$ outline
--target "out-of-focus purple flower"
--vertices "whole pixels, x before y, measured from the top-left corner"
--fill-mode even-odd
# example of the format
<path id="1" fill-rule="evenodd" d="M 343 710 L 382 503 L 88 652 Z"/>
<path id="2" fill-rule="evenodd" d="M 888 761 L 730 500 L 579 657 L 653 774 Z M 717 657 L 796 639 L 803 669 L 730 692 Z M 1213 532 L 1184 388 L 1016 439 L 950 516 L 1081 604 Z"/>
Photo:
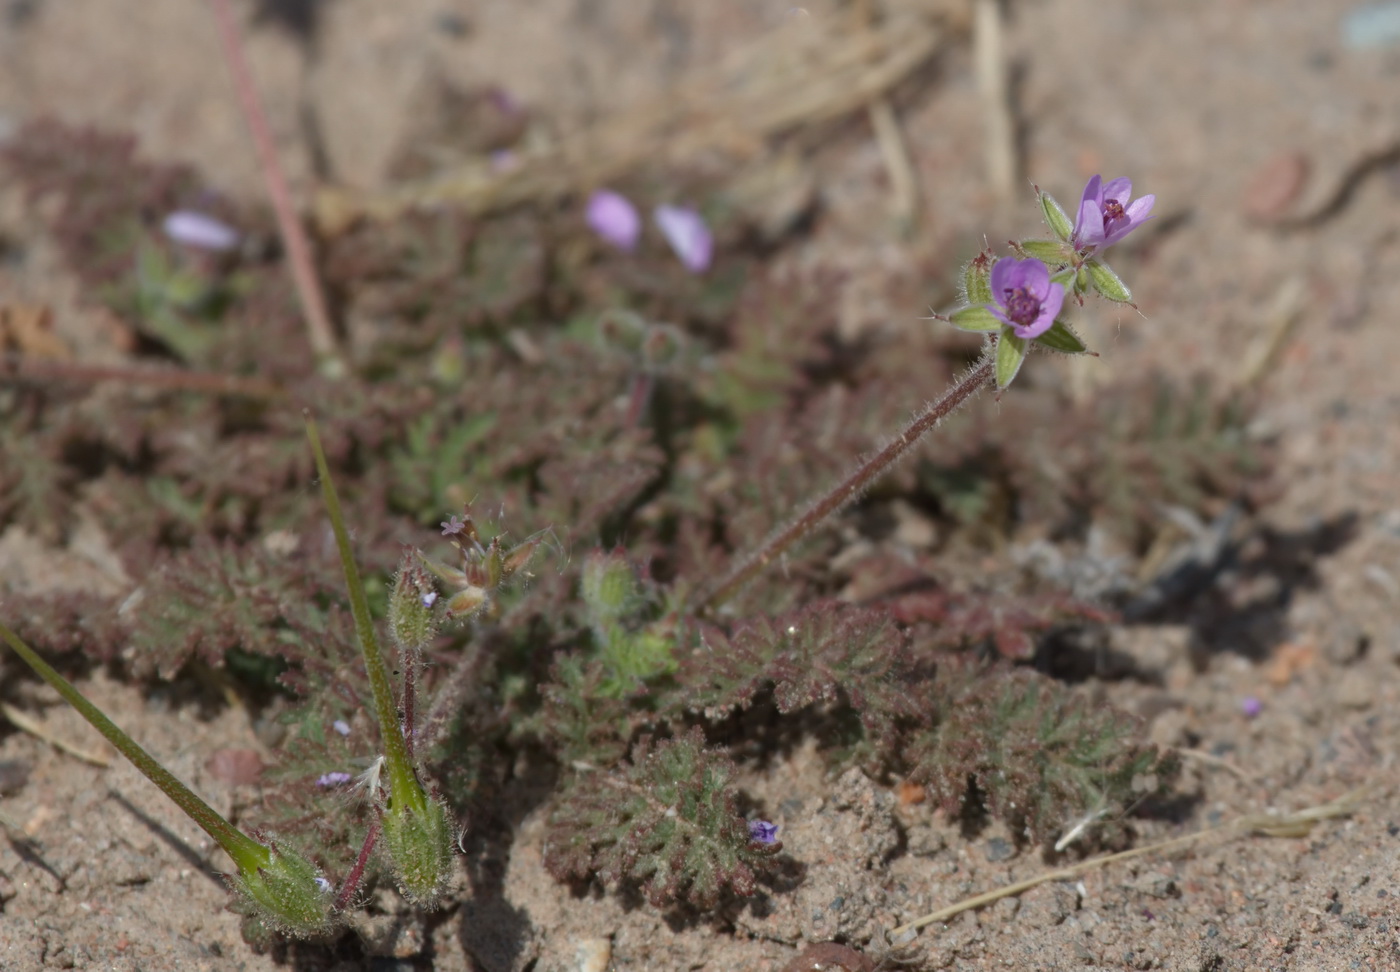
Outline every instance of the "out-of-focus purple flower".
<path id="1" fill-rule="evenodd" d="M 163 221 L 163 230 L 166 236 L 175 243 L 193 248 L 217 252 L 229 251 L 238 246 L 241 238 L 238 231 L 212 216 L 192 210 L 177 210 L 168 214 Z"/>
<path id="2" fill-rule="evenodd" d="M 1241 702 L 1241 711 L 1247 718 L 1252 719 L 1261 714 L 1263 706 L 1261 700 L 1253 696 L 1247 696 Z"/>
<path id="3" fill-rule="evenodd" d="M 331 724 L 334 731 L 344 737 L 350 735 L 351 731 L 351 727 L 345 720 L 337 719 Z"/>
<path id="4" fill-rule="evenodd" d="M 997 261 L 991 269 L 990 286 L 995 303 L 986 305 L 993 315 L 1012 328 L 1013 332 L 1022 339 L 1033 339 L 1046 332 L 1052 325 L 1062 306 L 1065 295 L 1064 286 L 1050 281 L 1048 268 L 1042 261 L 1032 258 L 1021 260 L 1006 258 Z"/>
<path id="5" fill-rule="evenodd" d="M 748 822 L 750 840 L 761 844 L 770 845 L 777 842 L 778 826 L 768 821 L 759 819 L 755 819 Z"/>
<path id="6" fill-rule="evenodd" d="M 460 534 L 465 530 L 466 523 L 460 516 L 453 514 L 449 521 L 442 521 L 440 524 L 442 536 L 452 536 Z"/>
<path id="7" fill-rule="evenodd" d="M 326 787 L 339 786 L 349 784 L 352 780 L 351 774 L 337 771 L 324 774 L 317 779 L 316 784 L 321 787 Z"/>
<path id="8" fill-rule="evenodd" d="M 431 608 L 435 603 L 439 596 L 437 591 L 428 591 L 421 596 L 421 602 L 424 608 Z"/>
<path id="9" fill-rule="evenodd" d="M 654 220 L 673 250 L 687 269 L 694 273 L 703 273 L 710 266 L 713 249 L 713 236 L 700 214 L 692 208 L 662 204 L 653 211 Z"/>
<path id="10" fill-rule="evenodd" d="M 1155 195 L 1147 195 L 1131 201 L 1132 184 L 1127 177 L 1121 177 L 1104 184 L 1098 174 L 1089 179 L 1083 193 L 1071 239 L 1078 250 L 1082 251 L 1104 248 L 1120 240 L 1148 219 L 1155 202 Z"/>
<path id="11" fill-rule="evenodd" d="M 631 252 L 635 247 L 642 229 L 641 218 L 633 204 L 624 196 L 614 191 L 605 189 L 594 192 L 587 203 L 586 220 L 591 229 L 607 242 L 620 249 Z"/>

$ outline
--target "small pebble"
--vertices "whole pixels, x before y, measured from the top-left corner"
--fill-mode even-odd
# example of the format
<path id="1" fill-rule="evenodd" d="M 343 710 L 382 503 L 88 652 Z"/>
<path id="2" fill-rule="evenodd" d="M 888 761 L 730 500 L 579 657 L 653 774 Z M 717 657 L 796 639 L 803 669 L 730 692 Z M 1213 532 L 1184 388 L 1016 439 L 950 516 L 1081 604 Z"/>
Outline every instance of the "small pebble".
<path id="1" fill-rule="evenodd" d="M 984 851 L 986 859 L 990 862 L 1000 862 L 1011 858 L 1015 853 L 1015 849 L 1009 841 L 999 837 L 994 837 L 987 841 Z"/>
<path id="2" fill-rule="evenodd" d="M 823 942 L 810 945 L 790 961 L 782 972 L 874 972 L 876 965 L 869 957 L 862 954 L 851 947 L 833 942 Z"/>
<path id="3" fill-rule="evenodd" d="M 31 764 L 24 760 L 0 760 L 0 796 L 8 796 L 21 790 L 28 781 L 31 770 Z"/>
<path id="4" fill-rule="evenodd" d="M 612 957 L 611 942 L 609 938 L 590 938 L 580 942 L 576 950 L 577 972 L 607 972 Z"/>
<path id="5" fill-rule="evenodd" d="M 1302 193 L 1308 177 L 1310 165 L 1307 157 L 1296 151 L 1281 151 L 1255 168 L 1245 185 L 1241 205 L 1244 215 L 1253 222 L 1264 223 L 1276 222 L 1287 214 Z"/>
<path id="6" fill-rule="evenodd" d="M 205 767 L 215 778 L 223 782 L 238 785 L 250 784 L 259 781 L 265 765 L 256 751 L 242 748 L 225 748 L 214 751 L 206 760 Z"/>

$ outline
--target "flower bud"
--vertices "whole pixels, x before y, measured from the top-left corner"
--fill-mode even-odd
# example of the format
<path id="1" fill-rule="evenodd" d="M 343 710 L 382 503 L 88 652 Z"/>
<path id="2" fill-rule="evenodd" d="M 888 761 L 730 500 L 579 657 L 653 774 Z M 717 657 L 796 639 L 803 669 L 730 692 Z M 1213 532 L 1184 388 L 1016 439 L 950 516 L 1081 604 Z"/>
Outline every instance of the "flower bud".
<path id="1" fill-rule="evenodd" d="M 1049 193 L 1042 191 L 1037 188 L 1038 199 L 1045 220 L 1052 232 L 1062 241 L 1070 242 L 1075 227 L 1063 209 Z"/>
<path id="2" fill-rule="evenodd" d="M 431 576 L 419 561 L 417 550 L 403 554 L 389 603 L 388 617 L 391 636 L 401 652 L 421 652 L 432 640 L 436 633 L 437 613 L 432 609 L 438 595 Z"/>
<path id="3" fill-rule="evenodd" d="M 990 284 L 990 274 L 994 260 L 990 252 L 983 250 L 965 266 L 963 274 L 963 296 L 968 305 L 989 305 L 993 300 Z"/>
<path id="4" fill-rule="evenodd" d="M 638 584 L 633 568 L 621 555 L 594 551 L 584 563 L 581 594 L 594 627 L 609 627 L 633 611 L 639 599 Z"/>

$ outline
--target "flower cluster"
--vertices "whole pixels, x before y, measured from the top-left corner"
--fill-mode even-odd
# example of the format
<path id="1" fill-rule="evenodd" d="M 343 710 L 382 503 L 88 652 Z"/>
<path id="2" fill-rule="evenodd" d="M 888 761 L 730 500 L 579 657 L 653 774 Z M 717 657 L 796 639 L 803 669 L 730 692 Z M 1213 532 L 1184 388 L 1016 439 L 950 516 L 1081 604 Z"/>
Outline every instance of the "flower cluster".
<path id="1" fill-rule="evenodd" d="M 988 252 L 981 253 L 966 267 L 963 284 L 965 305 L 946 319 L 959 329 L 989 334 L 995 343 L 995 374 L 998 390 L 1007 388 L 1015 377 L 1032 345 L 1067 354 L 1089 353 L 1087 347 L 1060 315 L 1068 295 L 1082 305 L 1084 295 L 1092 292 L 1115 302 L 1132 305 L 1131 292 L 1098 254 L 1150 219 L 1156 196 L 1146 195 L 1133 201 L 1131 180 L 1119 177 L 1106 183 L 1096 174 L 1086 183 L 1074 223 L 1050 194 L 1035 188 L 1042 212 L 1056 239 L 1023 241 L 1011 244 L 1018 258 L 997 259 Z"/>

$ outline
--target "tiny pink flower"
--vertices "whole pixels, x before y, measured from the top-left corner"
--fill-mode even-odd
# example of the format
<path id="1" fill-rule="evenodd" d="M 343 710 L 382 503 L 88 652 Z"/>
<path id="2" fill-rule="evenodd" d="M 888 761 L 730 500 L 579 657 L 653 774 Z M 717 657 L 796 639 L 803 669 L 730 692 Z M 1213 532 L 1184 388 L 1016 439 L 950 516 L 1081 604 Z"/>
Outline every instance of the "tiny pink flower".
<path id="1" fill-rule="evenodd" d="M 1050 281 L 1048 267 L 1038 259 L 1018 260 L 1007 258 L 999 260 L 993 265 L 990 277 L 990 287 L 995 303 L 986 306 L 997 318 L 1010 327 L 1017 336 L 1023 339 L 1035 339 L 1050 329 L 1061 309 L 1065 295 L 1064 286 Z"/>
<path id="2" fill-rule="evenodd" d="M 591 229 L 607 242 L 620 249 L 631 252 L 635 247 L 642 231 L 641 218 L 632 203 L 619 193 L 609 190 L 598 190 L 589 199 L 586 210 L 586 220 Z"/>
<path id="3" fill-rule="evenodd" d="M 238 231 L 212 216 L 192 210 L 177 210 L 168 214 L 163 221 L 163 230 L 166 236 L 175 243 L 197 249 L 219 252 L 231 250 L 238 246 L 240 239 Z"/>
<path id="4" fill-rule="evenodd" d="M 687 269 L 694 273 L 703 273 L 710 266 L 713 249 L 713 237 L 700 214 L 692 208 L 662 204 L 653 211 L 654 219 L 672 249 Z"/>
<path id="5" fill-rule="evenodd" d="M 1100 175 L 1094 175 L 1087 183 L 1083 193 L 1071 239 L 1080 251 L 1100 249 L 1119 241 L 1135 228 L 1147 220 L 1155 202 L 1155 195 L 1146 195 L 1130 202 L 1132 186 L 1129 179 L 1121 177 L 1103 184 Z"/>

